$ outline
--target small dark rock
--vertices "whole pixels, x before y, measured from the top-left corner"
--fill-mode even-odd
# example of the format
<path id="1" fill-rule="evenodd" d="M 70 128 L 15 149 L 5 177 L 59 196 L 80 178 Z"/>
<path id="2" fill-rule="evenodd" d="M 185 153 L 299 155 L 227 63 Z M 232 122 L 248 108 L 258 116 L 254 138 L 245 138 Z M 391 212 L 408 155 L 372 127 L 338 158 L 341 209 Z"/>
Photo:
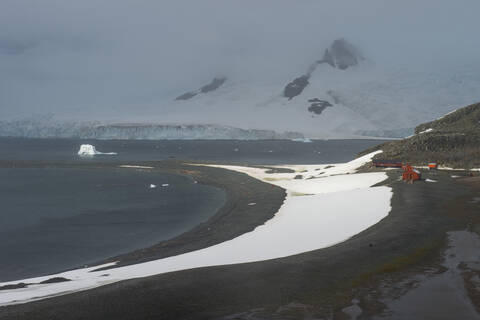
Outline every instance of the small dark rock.
<path id="1" fill-rule="evenodd" d="M 227 79 L 223 77 L 221 78 L 215 78 L 208 84 L 200 88 L 200 92 L 205 93 L 216 90 L 217 89 L 226 82 Z"/>
<path id="2" fill-rule="evenodd" d="M 189 92 L 185 93 L 181 95 L 174 99 L 177 100 L 188 100 L 192 98 L 197 95 L 197 92 Z"/>
<path id="3" fill-rule="evenodd" d="M 174 99 L 177 100 L 188 100 L 194 97 L 200 93 L 207 93 L 213 91 L 217 89 L 226 82 L 227 79 L 225 77 L 221 77 L 219 78 L 215 77 L 209 84 L 203 86 L 199 89 L 195 91 L 190 91 L 183 94 Z"/>
<path id="4" fill-rule="evenodd" d="M 0 290 L 6 290 L 17 289 L 24 288 L 28 286 L 28 284 L 21 282 L 22 283 L 8 285 L 0 286 Z"/>
<path id="5" fill-rule="evenodd" d="M 42 284 L 57 283 L 70 281 L 72 280 L 62 277 L 54 277 L 41 282 L 39 283 Z"/>
<path id="6" fill-rule="evenodd" d="M 293 178 L 296 179 L 303 179 L 303 175 L 297 175 Z"/>
<path id="7" fill-rule="evenodd" d="M 333 105 L 329 102 L 324 100 L 317 99 L 319 98 L 316 98 L 312 99 L 307 100 L 312 103 L 311 104 L 307 111 L 314 113 L 318 115 L 322 113 L 327 107 L 331 107 Z"/>

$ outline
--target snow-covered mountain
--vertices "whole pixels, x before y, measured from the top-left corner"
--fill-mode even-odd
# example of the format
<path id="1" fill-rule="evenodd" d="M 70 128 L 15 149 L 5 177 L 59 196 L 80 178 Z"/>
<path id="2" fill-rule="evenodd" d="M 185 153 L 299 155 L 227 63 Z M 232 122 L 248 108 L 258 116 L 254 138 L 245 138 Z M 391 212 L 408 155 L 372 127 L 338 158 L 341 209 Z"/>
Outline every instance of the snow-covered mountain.
<path id="1" fill-rule="evenodd" d="M 221 86 L 207 93 L 196 95 L 187 100 L 167 102 L 163 116 L 170 121 L 180 121 L 193 118 L 199 122 L 207 122 L 211 119 L 223 124 L 237 127 L 295 131 L 314 138 L 356 137 L 365 136 L 402 137 L 411 134 L 415 126 L 424 121 L 437 117 L 462 105 L 472 103 L 479 99 L 478 92 L 480 88 L 480 73 L 466 66 L 464 69 L 431 71 L 412 71 L 407 68 L 378 66 L 363 55 L 360 50 L 344 39 L 334 41 L 319 60 L 313 62 L 308 69 L 293 75 L 291 79 L 277 79 L 267 82 L 242 82 L 235 79 L 225 79 Z"/>
<path id="2" fill-rule="evenodd" d="M 111 117 L 100 120 L 90 118 L 88 114 L 69 122 L 68 114 L 58 115 L 53 120 L 21 119 L 0 122 L 0 135 L 6 136 L 111 138 L 132 139 L 257 139 L 296 138 L 303 136 L 310 138 L 354 138 L 370 136 L 385 137 L 402 137 L 410 135 L 416 125 L 437 117 L 461 106 L 479 101 L 480 73 L 477 66 L 452 69 L 439 68 L 434 71 L 413 70 L 408 67 L 377 65 L 346 39 L 339 39 L 320 51 L 318 59 L 304 62 L 305 70 L 298 70 L 288 77 L 238 78 L 221 74 L 213 74 L 202 83 L 165 97 L 148 106 L 132 106 L 122 110 L 113 112 Z"/>

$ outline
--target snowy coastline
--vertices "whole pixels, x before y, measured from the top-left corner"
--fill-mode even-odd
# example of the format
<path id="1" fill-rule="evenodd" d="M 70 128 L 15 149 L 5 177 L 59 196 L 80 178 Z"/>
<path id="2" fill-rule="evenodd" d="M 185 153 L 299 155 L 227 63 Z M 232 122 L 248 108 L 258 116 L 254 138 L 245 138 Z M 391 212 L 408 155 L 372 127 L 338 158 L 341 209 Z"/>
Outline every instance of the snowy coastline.
<path id="1" fill-rule="evenodd" d="M 375 153 L 363 157 L 344 164 L 297 166 L 279 166 L 296 171 L 291 173 L 266 173 L 266 169 L 232 166 L 217 166 L 225 169 L 243 172 L 255 178 L 287 189 L 288 195 L 283 205 L 274 217 L 254 230 L 231 240 L 203 249 L 167 258 L 101 271 L 94 271 L 97 267 L 79 269 L 48 276 L 0 283 L 0 287 L 21 283 L 37 283 L 20 289 L 2 290 L 0 297 L 0 305 L 21 303 L 88 289 L 123 280 L 149 276 L 169 272 L 202 267 L 260 261 L 293 255 L 330 246 L 345 240 L 383 219 L 390 211 L 391 188 L 385 187 L 370 187 L 388 177 L 384 172 L 354 174 L 357 168 L 369 161 Z M 37 284 L 54 277 L 63 277 L 72 281 L 46 284 Z"/>

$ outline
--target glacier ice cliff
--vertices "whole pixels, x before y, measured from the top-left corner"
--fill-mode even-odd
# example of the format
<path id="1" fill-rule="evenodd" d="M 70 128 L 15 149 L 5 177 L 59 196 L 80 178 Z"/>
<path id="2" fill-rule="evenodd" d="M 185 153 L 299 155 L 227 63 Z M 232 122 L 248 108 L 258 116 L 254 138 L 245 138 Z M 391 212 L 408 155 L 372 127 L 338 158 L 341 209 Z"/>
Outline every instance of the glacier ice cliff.
<path id="1" fill-rule="evenodd" d="M 235 127 L 218 125 L 198 124 L 183 125 L 163 124 L 128 124 L 124 123 L 116 124 L 105 124 L 97 122 L 38 120 L 27 119 L 27 120 L 0 121 L 0 136 L 7 137 L 50 138 L 107 139 L 144 140 L 168 139 L 172 140 L 177 139 L 236 139 L 241 140 L 296 139 L 303 139 L 304 137 L 301 133 L 295 132 L 279 132 L 271 130 L 245 129 Z"/>

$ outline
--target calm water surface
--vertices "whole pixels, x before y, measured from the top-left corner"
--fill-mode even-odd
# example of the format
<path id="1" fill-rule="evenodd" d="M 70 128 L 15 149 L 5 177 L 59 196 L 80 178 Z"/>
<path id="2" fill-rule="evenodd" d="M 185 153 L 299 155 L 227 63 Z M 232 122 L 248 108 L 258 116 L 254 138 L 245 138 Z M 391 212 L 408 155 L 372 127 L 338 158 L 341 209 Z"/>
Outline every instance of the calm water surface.
<path id="1" fill-rule="evenodd" d="M 7 281 L 57 272 L 87 264 L 122 253 L 149 246 L 178 235 L 205 221 L 221 207 L 226 199 L 224 191 L 213 187 L 196 184 L 190 179 L 174 175 L 129 169 L 78 169 L 74 168 L 14 169 L 0 168 L 0 281 Z M 161 160 L 174 158 L 184 160 L 231 162 L 249 164 L 283 164 L 294 163 L 303 164 L 344 162 L 353 159 L 358 152 L 382 142 L 378 140 L 323 140 L 306 143 L 290 141 L 174 141 L 122 141 L 59 139 L 32 139 L 0 138 L 0 160 L 26 160 L 90 162 L 119 162 Z M 118 152 L 116 156 L 100 155 L 90 159 L 80 157 L 76 154 L 80 145 L 86 143 L 93 144 L 101 152 Z M 156 184 L 157 188 L 150 188 L 150 184 Z"/>
<path id="2" fill-rule="evenodd" d="M 224 204 L 225 192 L 220 189 L 195 183 L 191 180 L 181 176 L 128 169 L 67 169 L 61 168 L 39 169 L 10 169 L 0 168 L 0 281 L 4 281 L 52 273 L 76 267 L 140 248 L 149 246 L 163 240 L 171 238 L 188 230 L 209 218 Z M 150 184 L 156 184 L 156 188 L 150 188 Z"/>
<path id="3" fill-rule="evenodd" d="M 140 140 L 92 140 L 0 138 L 0 160 L 27 160 L 78 161 L 143 161 L 173 159 L 188 160 L 221 161 L 254 164 L 311 164 L 341 162 L 352 160 L 358 152 L 383 142 L 382 140 L 315 140 L 310 143 L 297 142 L 288 140 L 268 140 L 250 141 L 228 140 L 162 140 L 158 141 Z M 76 154 L 81 144 L 93 144 L 100 152 L 118 152 L 117 156 L 100 155 L 90 159 L 81 158 Z"/>

